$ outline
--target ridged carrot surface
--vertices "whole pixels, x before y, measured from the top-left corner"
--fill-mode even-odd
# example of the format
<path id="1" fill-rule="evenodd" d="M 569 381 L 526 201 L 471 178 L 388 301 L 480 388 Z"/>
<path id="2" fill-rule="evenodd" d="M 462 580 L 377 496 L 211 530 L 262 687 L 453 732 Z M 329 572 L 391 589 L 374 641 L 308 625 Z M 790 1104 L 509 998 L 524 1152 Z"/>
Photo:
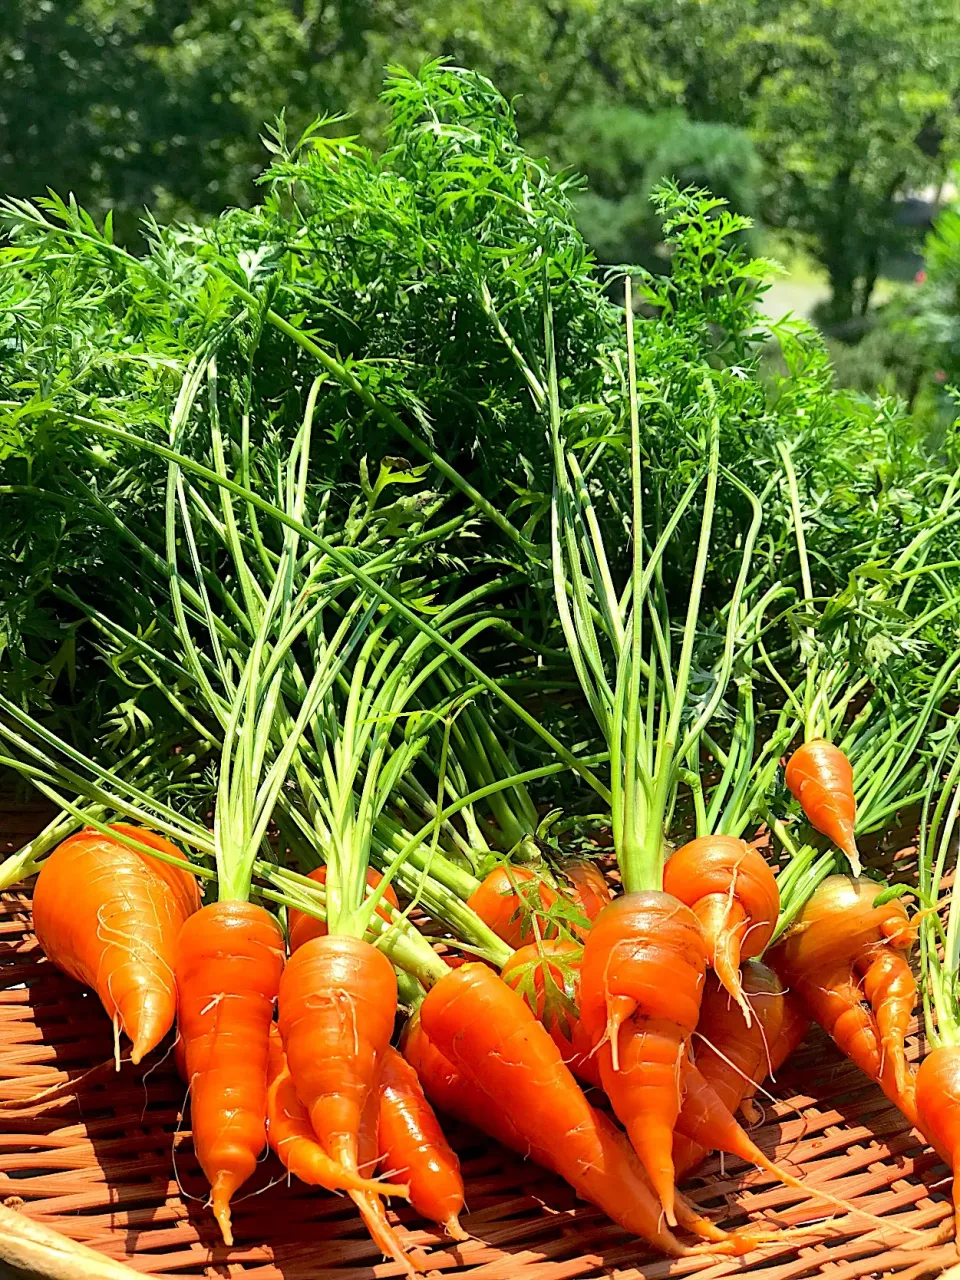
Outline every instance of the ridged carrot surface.
<path id="1" fill-rule="evenodd" d="M 45 860 L 32 895 L 35 935 L 48 958 L 71 977 L 96 990 L 107 1014 L 132 1041 L 131 1061 L 137 1063 L 156 1046 L 172 1026 L 176 1011 L 175 955 L 178 936 L 187 918 L 200 908 L 200 896 L 195 876 L 143 854 L 93 829 L 85 829 L 65 839 Z M 183 853 L 164 838 L 148 830 L 116 823 L 114 829 L 181 860 Z"/>
<path id="2" fill-rule="evenodd" d="M 674 1221 L 675 1175 L 672 1154 L 674 1128 L 681 1104 L 680 1071 L 688 1042 L 697 1025 L 708 953 L 698 919 L 686 905 L 664 892 L 648 891 L 622 895 L 601 912 L 586 939 L 582 958 L 579 1000 L 581 1019 L 595 1046 L 603 1086 L 659 1196 L 669 1223 Z"/>
<path id="3" fill-rule="evenodd" d="M 368 1099 L 377 1091 L 384 1056 L 393 1032 L 397 1008 L 397 984 L 392 965 L 378 949 L 359 939 L 341 935 L 329 935 L 308 941 L 291 956 L 279 987 L 279 1027 L 287 1060 L 300 1099 L 307 1108 L 313 1130 L 327 1154 L 350 1171 L 357 1171 L 360 1125 Z"/>
<path id="4" fill-rule="evenodd" d="M 761 954 L 773 935 L 779 912 L 779 894 L 773 873 L 765 858 L 743 840 L 728 835 L 712 835 L 697 838 L 678 849 L 665 864 L 663 890 L 688 905 L 700 921 L 712 966 L 723 985 L 739 1003 L 748 1020 L 750 1015 L 740 982 L 740 960 Z"/>
<path id="5" fill-rule="evenodd" d="M 873 904 L 881 889 L 875 882 L 847 876 L 828 877 L 809 900 L 796 922 L 767 957 L 785 985 L 791 989 L 809 1013 L 832 1037 L 840 1049 L 888 1094 L 912 1121 L 915 1117 L 912 1079 L 907 1066 L 903 1042 L 918 992 L 906 955 L 917 935 L 899 898 L 876 908 Z"/>
<path id="6" fill-rule="evenodd" d="M 249 902 L 223 901 L 207 905 L 189 919 L 181 932 L 177 949 L 178 1021 L 189 1085 L 194 1148 L 212 1191 L 212 1206 L 226 1244 L 232 1244 L 230 1199 L 253 1172 L 266 1142 L 266 1113 L 269 1034 L 283 966 L 283 936 L 274 918 L 262 908 Z"/>

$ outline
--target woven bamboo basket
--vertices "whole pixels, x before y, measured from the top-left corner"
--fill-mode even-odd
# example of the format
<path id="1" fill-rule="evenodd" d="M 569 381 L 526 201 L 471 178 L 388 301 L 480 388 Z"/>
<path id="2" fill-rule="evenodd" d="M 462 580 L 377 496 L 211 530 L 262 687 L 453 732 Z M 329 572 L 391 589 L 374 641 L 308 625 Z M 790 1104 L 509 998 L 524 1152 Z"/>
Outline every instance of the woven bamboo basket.
<path id="1" fill-rule="evenodd" d="M 235 1203 L 236 1248 L 223 1249 L 204 1201 L 205 1186 L 192 1150 L 183 1088 L 168 1052 L 135 1069 L 128 1063 L 114 1070 L 112 1029 L 97 999 L 55 970 L 42 955 L 31 930 L 30 886 L 0 896 L 0 1262 L 13 1259 L 54 1280 L 116 1278 L 118 1261 L 143 1274 L 187 1278 L 236 1277 L 253 1280 L 369 1280 L 398 1274 L 373 1248 L 347 1200 L 286 1182 L 271 1156 Z M 604 1276 L 616 1280 L 652 1280 L 697 1272 L 705 1278 L 747 1273 L 774 1280 L 823 1275 L 835 1280 L 877 1275 L 939 1275 L 958 1261 L 954 1245 L 944 1242 L 950 1219 L 948 1171 L 882 1095 L 816 1031 L 780 1075 L 755 1140 L 768 1154 L 802 1176 L 809 1187 L 823 1188 L 890 1224 L 886 1230 L 859 1216 L 839 1216 L 823 1224 L 823 1209 L 750 1167 L 713 1158 L 687 1186 L 691 1199 L 725 1225 L 759 1222 L 795 1230 L 743 1258 L 663 1260 L 583 1203 L 558 1179 L 461 1126 L 448 1129 L 463 1164 L 471 1240 L 455 1247 L 402 1207 L 393 1215 L 407 1244 L 428 1251 L 433 1276 L 468 1276 L 473 1280 L 562 1280 Z M 42 825 L 42 810 L 5 806 L 0 814 L 7 849 L 15 848 Z M 89 1246 L 88 1269 L 69 1270 L 48 1229 Z M 908 1049 L 915 1060 L 923 1047 L 914 1028 Z"/>

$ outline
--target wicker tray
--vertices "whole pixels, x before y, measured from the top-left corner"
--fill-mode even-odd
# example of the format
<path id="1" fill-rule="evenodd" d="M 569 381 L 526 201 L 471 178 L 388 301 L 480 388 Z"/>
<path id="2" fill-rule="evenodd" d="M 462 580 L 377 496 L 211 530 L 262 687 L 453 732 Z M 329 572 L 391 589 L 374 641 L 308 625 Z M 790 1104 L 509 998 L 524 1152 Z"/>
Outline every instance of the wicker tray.
<path id="1" fill-rule="evenodd" d="M 44 959 L 31 932 L 29 889 L 0 896 L 0 1204 L 147 1274 L 180 1277 L 250 1277 L 259 1280 L 368 1280 L 397 1274 L 398 1267 L 379 1258 L 347 1201 L 297 1184 L 287 1187 L 272 1156 L 235 1203 L 236 1248 L 219 1247 L 213 1218 L 204 1206 L 205 1188 L 183 1119 L 184 1090 L 169 1055 L 156 1054 L 146 1067 L 113 1069 L 112 1029 L 96 997 L 62 976 Z M 953 1244 L 941 1244 L 950 1215 L 947 1172 L 895 1109 L 816 1032 L 781 1074 L 763 1124 L 753 1135 L 760 1146 L 806 1179 L 891 1222 L 889 1233 L 851 1216 L 834 1219 L 828 1229 L 765 1246 L 743 1259 L 659 1259 L 576 1197 L 564 1183 L 463 1127 L 449 1127 L 466 1178 L 470 1241 L 454 1248 L 402 1207 L 395 1218 L 407 1243 L 428 1249 L 436 1275 L 486 1280 L 571 1280 L 575 1277 L 656 1278 L 697 1272 L 709 1278 L 749 1272 L 774 1280 L 822 1274 L 836 1280 L 871 1275 L 939 1274 L 958 1260 Z M 727 1224 L 766 1220 L 773 1226 L 800 1227 L 819 1218 L 816 1205 L 751 1168 L 713 1159 L 688 1186 L 693 1200 Z M 41 824 L 42 811 L 22 808 L 2 815 L 8 849 L 17 846 Z M 926 1232 L 923 1240 L 903 1235 L 904 1225 Z M 908 1047 L 915 1059 L 920 1049 L 915 1028 Z"/>

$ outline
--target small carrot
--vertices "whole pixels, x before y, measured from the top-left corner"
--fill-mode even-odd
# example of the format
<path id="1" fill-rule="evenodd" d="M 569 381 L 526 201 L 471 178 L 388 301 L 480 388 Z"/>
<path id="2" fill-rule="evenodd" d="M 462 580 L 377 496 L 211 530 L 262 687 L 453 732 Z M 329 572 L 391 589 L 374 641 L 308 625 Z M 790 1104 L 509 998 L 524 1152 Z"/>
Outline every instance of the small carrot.
<path id="1" fill-rule="evenodd" d="M 458 1158 L 448 1142 L 432 1109 L 426 1099 L 416 1071 L 395 1049 L 389 1048 L 384 1058 L 379 1097 L 379 1149 L 381 1169 L 390 1176 L 401 1175 L 409 1180 L 411 1203 L 420 1215 L 443 1226 L 452 1239 L 464 1240 L 469 1238 L 458 1221 L 464 1205 L 464 1188 Z"/>
<path id="2" fill-rule="evenodd" d="M 306 942 L 315 937 L 326 936 L 328 931 L 326 922 L 304 912 L 291 908 L 288 914 L 288 928 L 289 946 L 291 954 Z M 368 868 L 366 877 L 369 888 L 373 890 L 378 887 L 383 877 L 381 873 L 373 868 Z M 309 873 L 309 878 L 322 885 L 326 884 L 327 870 L 326 865 L 322 865 Z M 399 909 L 399 903 L 392 885 L 388 885 L 384 892 L 384 901 L 395 909 Z M 385 921 L 390 919 L 389 911 L 381 906 L 377 912 Z"/>
<path id="3" fill-rule="evenodd" d="M 279 987 L 279 1027 L 289 1067 L 299 1097 L 306 1106 L 314 1132 L 327 1154 L 351 1172 L 358 1172 L 360 1124 L 369 1097 L 376 1092 L 383 1059 L 393 1031 L 397 1007 L 397 981 L 392 967 L 381 951 L 357 937 L 330 934 L 305 943 L 290 957 Z"/>
<path id="4" fill-rule="evenodd" d="M 181 931 L 177 948 L 178 1022 L 189 1085 L 195 1153 L 212 1188 L 212 1207 L 227 1245 L 233 1244 L 229 1199 L 254 1171 L 266 1141 L 266 1105 L 269 1034 L 283 966 L 283 938 L 275 919 L 261 907 L 242 901 L 224 900 L 208 905 L 189 918 Z"/>
<path id="5" fill-rule="evenodd" d="M 664 890 L 689 906 L 700 922 L 707 945 L 710 962 L 723 985 L 738 1002 L 749 1026 L 750 1006 L 743 993 L 739 974 L 741 959 L 761 954 L 773 936 L 779 911 L 779 896 L 775 877 L 765 858 L 743 840 L 727 835 L 710 835 L 697 838 L 678 849 L 666 863 L 663 879 Z"/>
<path id="6" fill-rule="evenodd" d="M 520 866 L 507 867 L 501 864 L 492 870 L 469 897 L 467 903 L 493 932 L 515 949 L 530 941 L 533 935 L 530 920 L 530 908 L 525 894 L 519 888 L 539 880 L 539 900 L 545 911 L 557 900 L 557 892 L 530 869 Z"/>
<path id="7" fill-rule="evenodd" d="M 33 921 L 37 940 L 50 961 L 73 978 L 95 989 L 115 1026 L 132 1040 L 131 1060 L 136 1064 L 170 1031 L 176 1012 L 175 951 L 178 936 L 186 919 L 200 908 L 200 894 L 194 876 L 158 859 L 151 858 L 94 829 L 86 828 L 62 841 L 44 862 L 33 892 Z M 148 830 L 118 823 L 112 829 L 181 860 L 184 854 L 164 838 Z"/>
<path id="8" fill-rule="evenodd" d="M 828 838 L 847 855 L 854 873 L 859 874 L 860 862 L 855 839 L 856 805 L 854 792 L 852 764 L 842 750 L 824 739 L 816 738 L 807 741 L 792 754 L 785 771 L 785 781 L 812 826 Z"/>
<path id="9" fill-rule="evenodd" d="M 399 1264 L 405 1275 L 410 1276 L 428 1269 L 429 1265 L 419 1253 L 412 1255 L 407 1251 L 394 1228 L 388 1220 L 383 1202 L 379 1195 L 353 1190 L 350 1195 L 372 1239 L 385 1257 L 389 1257 Z M 361 1169 L 374 1172 L 380 1158 L 379 1127 L 379 1087 L 366 1098 L 358 1135 L 358 1156 Z"/>
<path id="10" fill-rule="evenodd" d="M 581 949 L 573 940 L 547 939 L 538 944 L 531 944 L 516 950 L 501 971 L 501 976 L 514 990 L 518 990 L 550 1034 L 568 1068 L 579 1079 L 596 1087 L 602 1087 L 597 1058 L 593 1052 L 593 1042 L 582 1023 L 576 1008 L 579 989 L 579 964 Z M 565 994 L 565 1008 L 548 1008 L 545 967 L 555 988 Z"/>
<path id="11" fill-rule="evenodd" d="M 801 1001 L 808 1013 L 832 1036 L 839 1048 L 888 1094 L 910 1120 L 915 1119 L 913 1085 L 905 1058 L 905 1033 L 918 993 L 905 953 L 914 941 L 915 931 L 899 898 L 876 908 L 873 904 L 880 890 L 872 881 L 837 875 L 824 881 L 805 905 L 798 919 L 768 956 L 770 964 Z"/>
<path id="12" fill-rule="evenodd" d="M 681 1102 L 680 1073 L 688 1042 L 697 1025 L 708 954 L 700 924 L 691 910 L 671 895 L 656 891 L 640 891 L 620 896 L 600 913 L 585 941 L 581 970 L 579 1001 L 581 1020 L 595 1047 L 603 1086 L 661 1200 L 668 1222 L 674 1224 L 675 1174 L 672 1155 L 673 1133 Z"/>
<path id="13" fill-rule="evenodd" d="M 267 1103 L 268 1138 L 270 1145 L 288 1171 L 305 1183 L 322 1187 L 330 1191 L 359 1191 L 377 1195 L 393 1195 L 409 1199 L 409 1189 L 406 1185 L 383 1183 L 350 1171 L 331 1159 L 320 1145 L 312 1129 L 306 1109 L 298 1097 L 286 1060 L 278 1028 L 275 1022 L 270 1028 Z"/>

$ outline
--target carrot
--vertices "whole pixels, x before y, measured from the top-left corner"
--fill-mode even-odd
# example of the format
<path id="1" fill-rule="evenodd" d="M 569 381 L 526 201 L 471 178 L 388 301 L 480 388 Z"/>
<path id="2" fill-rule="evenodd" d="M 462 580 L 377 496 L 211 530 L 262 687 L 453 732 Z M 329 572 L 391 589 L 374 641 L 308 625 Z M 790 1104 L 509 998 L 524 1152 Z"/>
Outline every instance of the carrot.
<path id="1" fill-rule="evenodd" d="M 522 1001 L 515 995 L 495 1016 L 507 1040 L 496 1043 L 496 1031 L 481 1038 L 491 1051 L 471 1058 L 477 1069 L 471 1072 L 468 1061 L 452 1062 L 429 1036 L 420 1018 L 424 1007 L 408 1023 L 402 1043 L 404 1056 L 416 1070 L 427 1096 L 440 1109 L 567 1179 L 582 1198 L 602 1208 L 614 1221 L 670 1256 L 698 1255 L 705 1246 L 686 1247 L 665 1227 L 659 1202 L 639 1161 L 621 1133 L 604 1114 L 590 1107 L 580 1091 L 570 1092 L 572 1081 L 540 1027 Z M 488 979 L 464 981 L 465 966 L 443 980 L 443 1005 L 428 1015 L 438 1023 L 454 1053 L 460 1010 L 450 1006 L 464 1002 L 489 1021 L 488 1004 L 499 1005 L 501 997 L 496 977 L 487 969 Z M 711 1252 L 741 1254 L 770 1236 L 764 1232 L 725 1232 L 700 1214 L 678 1193 L 675 1205 L 679 1224 L 711 1243 Z M 459 1039 L 459 1047 L 469 1060 L 476 1046 L 470 1034 Z M 452 992 L 454 975 L 465 985 Z M 528 1104 L 527 1093 L 533 1092 L 536 1108 Z M 576 1100 L 576 1108 L 565 1112 L 564 1105 Z M 501 1079 L 507 1080 L 507 1089 L 500 1090 Z M 515 1042 L 516 1054 L 507 1046 Z M 506 1047 L 509 1057 L 499 1056 Z"/>
<path id="2" fill-rule="evenodd" d="M 196 879 L 186 871 L 140 853 L 89 827 L 67 838 L 46 858 L 36 883 L 33 899 L 33 918 L 36 937 L 49 960 L 71 977 L 95 989 L 114 1025 L 132 1040 L 131 1060 L 136 1064 L 159 1043 L 172 1026 L 176 1011 L 175 952 L 177 939 L 185 920 L 201 906 Z M 113 829 L 181 860 L 183 853 L 163 837 L 144 829 L 117 823 Z"/>
<path id="3" fill-rule="evenodd" d="M 383 1202 L 379 1195 L 354 1191 L 349 1193 L 372 1239 L 385 1257 L 389 1257 L 399 1264 L 407 1276 L 427 1270 L 429 1266 L 421 1256 L 414 1257 L 407 1252 L 395 1230 L 388 1220 Z M 365 1103 L 358 1133 L 358 1152 L 360 1168 L 374 1171 L 380 1158 L 379 1127 L 379 1088 L 370 1092 Z"/>
<path id="4" fill-rule="evenodd" d="M 670 895 L 657 891 L 638 891 L 615 899 L 597 918 L 584 944 L 579 999 L 581 1020 L 596 1049 L 602 1084 L 661 1200 L 669 1224 L 674 1224 L 673 1130 L 681 1105 L 680 1074 L 686 1046 L 697 1024 L 708 951 L 698 919 L 689 908 Z"/>
<path id="5" fill-rule="evenodd" d="M 806 817 L 815 829 L 826 836 L 846 854 L 854 871 L 859 871 L 859 857 L 855 840 L 856 803 L 854 793 L 852 764 L 841 749 L 820 737 L 806 742 L 793 753 L 786 767 L 785 780 L 790 791 L 800 804 Z"/>
<path id="6" fill-rule="evenodd" d="M 960 1242 L 960 1046 L 945 1043 L 938 1046 L 928 1053 L 921 1064 L 916 1079 L 916 1107 L 919 1127 L 947 1164 L 953 1175 L 953 1194 L 955 1233 Z"/>
<path id="7" fill-rule="evenodd" d="M 279 997 L 279 1030 L 297 1094 L 307 1108 L 312 1128 L 326 1153 L 350 1172 L 358 1172 L 360 1123 L 369 1097 L 376 1093 L 383 1059 L 392 1034 L 397 1007 L 397 981 L 392 967 L 384 954 L 363 940 L 343 934 L 332 934 L 309 941 L 293 953 L 282 976 Z"/>
<path id="8" fill-rule="evenodd" d="M 270 1027 L 267 1097 L 268 1138 L 271 1147 L 289 1172 L 307 1184 L 319 1186 L 331 1191 L 354 1190 L 379 1195 L 394 1195 L 409 1199 L 409 1189 L 406 1185 L 382 1183 L 349 1171 L 329 1157 L 320 1145 L 312 1129 L 307 1111 L 298 1097 L 286 1060 L 278 1027 L 274 1022 Z"/>
<path id="9" fill-rule="evenodd" d="M 580 947 L 571 940 L 547 939 L 538 946 L 533 944 L 517 949 L 501 971 L 501 977 L 515 990 L 519 990 L 539 1020 L 546 1028 L 557 1046 L 566 1065 L 577 1078 L 596 1087 L 602 1087 L 597 1059 L 593 1052 L 593 1043 L 576 1010 L 565 1007 L 560 1009 L 549 1007 L 547 996 L 548 986 L 544 972 L 546 968 L 555 987 L 564 993 L 568 1001 L 576 1006 L 578 1000 Z M 554 957 L 562 959 L 564 963 L 550 963 Z"/>
<path id="10" fill-rule="evenodd" d="M 772 1079 L 778 1070 L 801 1044 L 810 1029 L 810 1019 L 800 1001 L 789 991 L 783 993 L 780 1001 L 781 1009 L 781 1021 L 779 1033 L 775 1038 L 767 1037 L 769 1057 L 769 1075 Z M 758 1123 L 763 1116 L 753 1100 L 759 1086 L 762 1082 L 762 1078 L 748 1086 L 740 1105 L 741 1113 L 748 1124 Z"/>
<path id="11" fill-rule="evenodd" d="M 915 1119 L 913 1084 L 908 1071 L 905 1053 L 905 1035 L 918 991 L 904 953 L 914 942 L 915 930 L 898 898 L 877 908 L 873 904 L 880 890 L 872 881 L 837 875 L 824 881 L 805 905 L 799 917 L 767 958 L 809 1013 L 832 1037 L 839 1048 L 885 1091 L 911 1121 Z"/>
<path id="12" fill-rule="evenodd" d="M 420 1215 L 443 1226 L 452 1239 L 463 1240 L 470 1238 L 458 1222 L 464 1205 L 464 1189 L 458 1158 L 447 1141 L 432 1109 L 426 1099 L 416 1071 L 392 1046 L 384 1057 L 379 1096 L 379 1151 L 381 1167 L 391 1176 L 398 1173 L 410 1179 L 410 1201 Z"/>
<path id="13" fill-rule="evenodd" d="M 743 965 L 743 990 L 753 1012 L 749 1025 L 739 1004 L 733 1002 L 715 974 L 707 974 L 694 1044 L 696 1068 L 730 1113 L 735 1113 L 749 1091 L 755 1089 L 771 1069 L 772 1047 L 781 1035 L 784 1008 L 783 989 L 775 973 L 760 961 L 750 960 Z M 674 1159 L 679 1175 L 688 1172 L 707 1155 L 710 1144 L 705 1140 L 701 1142 L 678 1135 L 690 1131 L 689 1119 L 681 1125 L 678 1117 L 678 1132 L 674 1144 Z M 681 1113 L 689 1105 L 685 1095 Z"/>
<path id="14" fill-rule="evenodd" d="M 700 922 L 707 945 L 710 962 L 723 985 L 738 1002 L 749 1027 L 751 1015 L 750 1006 L 743 993 L 739 973 L 741 959 L 761 954 L 774 934 L 779 910 L 779 894 L 773 873 L 763 855 L 742 840 L 728 835 L 710 835 L 697 838 L 677 850 L 666 863 L 663 879 L 664 890 L 689 906 Z"/>
<path id="15" fill-rule="evenodd" d="M 181 931 L 177 949 L 178 1023 L 184 1046 L 186 1072 L 190 1088 L 194 1149 L 212 1190 L 212 1206 L 227 1246 L 233 1243 L 229 1202 L 233 1194 L 253 1172 L 266 1141 L 265 1129 L 269 1031 L 283 967 L 283 938 L 275 919 L 262 908 L 244 901 L 224 900 L 206 906 L 189 918 Z"/>
<path id="16" fill-rule="evenodd" d="M 304 912 L 291 908 L 288 914 L 288 928 L 289 946 L 291 954 L 312 938 L 324 936 L 328 933 L 326 922 Z M 322 865 L 310 872 L 308 878 L 322 885 L 326 884 L 327 870 L 326 865 Z M 373 868 L 368 868 L 366 879 L 371 890 L 376 889 L 383 878 L 380 872 Z M 397 911 L 399 902 L 391 884 L 384 890 L 384 900 Z M 386 920 L 390 919 L 389 911 L 381 907 L 376 913 Z"/>
<path id="17" fill-rule="evenodd" d="M 448 974 L 428 993 L 419 1014 L 423 1034 L 472 1086 L 471 1092 L 458 1094 L 469 1122 L 499 1138 L 510 1136 L 509 1144 L 565 1178 L 583 1198 L 603 1209 L 615 1222 L 674 1257 L 688 1252 L 662 1224 L 659 1204 L 630 1149 L 614 1126 L 591 1107 L 561 1058 L 560 1052 L 521 997 L 484 965 L 468 964 Z M 488 1129 L 488 1113 L 495 1114 Z"/>
<path id="18" fill-rule="evenodd" d="M 528 868 L 517 866 L 506 867 L 502 863 L 492 870 L 469 897 L 467 903 L 493 932 L 511 946 L 516 948 L 531 940 L 532 935 L 529 900 L 519 887 L 539 880 L 539 898 L 544 910 L 558 900 L 556 891 Z"/>
<path id="19" fill-rule="evenodd" d="M 612 898 L 611 891 L 601 868 L 595 861 L 573 858 L 563 862 L 560 869 L 562 874 L 569 883 L 572 897 L 592 923 Z"/>

